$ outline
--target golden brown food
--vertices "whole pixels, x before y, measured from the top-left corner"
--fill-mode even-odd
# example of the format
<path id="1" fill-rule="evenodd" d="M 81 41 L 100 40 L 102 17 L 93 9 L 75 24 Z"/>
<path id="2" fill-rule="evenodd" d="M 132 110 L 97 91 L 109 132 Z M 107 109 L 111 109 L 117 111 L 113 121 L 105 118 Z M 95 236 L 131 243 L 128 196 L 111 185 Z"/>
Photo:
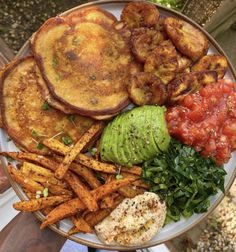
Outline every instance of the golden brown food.
<path id="1" fill-rule="evenodd" d="M 132 2 L 127 4 L 126 4 L 122 11 L 121 16 L 121 21 L 125 22 L 130 29 L 142 27 L 151 27 L 158 23 L 159 16 L 159 12 L 156 7 L 155 5 L 145 2 Z"/>
<path id="2" fill-rule="evenodd" d="M 158 31 L 153 29 L 147 28 L 141 27 L 143 28 L 137 28 L 132 31 L 131 40 L 131 49 L 137 60 L 141 62 L 145 62 L 150 53 L 163 41 L 164 41 L 164 37 L 161 32 Z"/>
<path id="3" fill-rule="evenodd" d="M 86 21 L 75 23 L 69 22 L 67 18 L 57 17 L 48 20 L 38 31 L 35 36 L 32 43 L 33 53 L 50 90 L 50 93 L 56 98 L 80 114 L 91 116 L 97 116 L 114 114 L 128 105 L 128 95 L 126 90 L 126 86 L 129 76 L 129 66 L 131 59 L 131 55 L 128 43 L 119 32 L 110 26 L 93 22 Z"/>
<path id="4" fill-rule="evenodd" d="M 49 153 L 49 150 L 43 146 L 42 141 L 45 137 L 49 138 L 54 137 L 61 140 L 66 143 L 70 144 L 77 141 L 85 131 L 89 128 L 92 123 L 92 120 L 79 116 L 74 116 L 73 121 L 69 119 L 67 115 L 46 105 L 37 84 L 36 72 L 37 66 L 32 56 L 27 58 L 18 60 L 9 65 L 4 72 L 1 81 L 1 109 L 4 128 L 12 139 L 21 147 L 26 150 L 37 153 Z"/>
<path id="5" fill-rule="evenodd" d="M 40 183 L 36 182 L 33 180 L 27 177 L 25 174 L 18 170 L 13 167 L 14 166 L 8 165 L 8 171 L 11 176 L 12 179 L 16 182 L 22 187 L 28 191 L 32 193 L 37 193 L 35 192 L 40 191 L 42 192 L 44 188 Z"/>
<path id="6" fill-rule="evenodd" d="M 89 131 L 85 132 L 79 140 L 70 150 L 65 156 L 62 162 L 56 170 L 55 173 L 55 177 L 59 178 L 57 179 L 62 179 L 69 168 L 70 164 L 73 162 L 76 157 L 92 140 L 94 138 L 99 134 L 100 134 L 103 128 L 103 123 L 99 122 L 95 122 L 88 130 Z"/>
<path id="7" fill-rule="evenodd" d="M 174 79 L 178 70 L 178 66 L 177 53 L 174 46 L 173 45 L 170 40 L 166 40 L 168 41 L 163 41 L 156 49 L 152 51 L 152 53 L 147 59 L 144 66 L 144 71 L 147 72 L 155 74 L 164 84 L 170 83 L 169 82 Z"/>
<path id="8" fill-rule="evenodd" d="M 174 80 L 170 83 L 169 83 L 167 87 L 168 95 L 168 99 L 170 103 L 174 103 L 181 100 L 186 96 L 191 93 L 198 90 L 201 87 L 208 84 L 212 83 L 217 82 L 217 73 L 214 71 L 203 71 L 199 72 L 195 72 L 184 74 L 181 75 Z"/>
<path id="9" fill-rule="evenodd" d="M 81 216 L 77 216 L 77 217 L 72 216 L 71 218 L 74 225 L 75 225 L 76 231 L 77 232 L 73 231 L 73 233 L 83 232 L 81 233 L 91 233 L 93 232 L 92 229 L 86 221 Z M 69 234 L 73 234 L 72 233 L 73 228 L 72 230 L 69 231 Z"/>
<path id="10" fill-rule="evenodd" d="M 67 201 L 71 199 L 71 197 L 69 196 L 63 195 L 65 196 L 53 196 L 42 198 L 36 199 L 32 199 L 28 201 L 24 201 L 15 203 L 13 205 L 14 208 L 19 211 L 30 212 L 37 211 L 50 206 L 55 206 Z"/>
<path id="11" fill-rule="evenodd" d="M 155 76 L 154 74 L 148 73 L 142 72 L 144 73 L 139 73 L 131 76 L 130 84 L 128 88 L 129 96 L 130 98 L 135 104 L 140 106 L 145 105 L 162 105 L 165 103 L 167 96 L 166 86 L 162 83 L 160 79 Z"/>
<path id="12" fill-rule="evenodd" d="M 205 55 L 207 56 L 203 56 L 191 69 L 191 71 L 195 72 L 196 71 L 213 70 L 217 72 L 218 78 L 218 79 L 222 79 L 227 71 L 228 65 L 227 59 L 223 56 L 219 55 Z"/>
<path id="13" fill-rule="evenodd" d="M 60 205 L 51 211 L 46 217 L 44 221 L 41 225 L 40 227 L 41 229 L 62 219 L 75 214 L 87 208 L 85 206 L 79 198 L 75 198 L 75 199 L 70 200 L 67 202 Z M 103 185 L 96 189 L 91 192 L 94 197 L 98 200 L 102 199 L 103 197 L 116 191 L 121 187 L 125 186 L 133 182 L 133 179 L 123 179 L 121 180 L 115 180 L 107 184 Z"/>
<path id="14" fill-rule="evenodd" d="M 177 52 L 178 69 L 178 73 L 182 73 L 183 72 L 191 65 L 192 61 L 188 58 Z"/>
<path id="15" fill-rule="evenodd" d="M 80 199 L 84 204 L 90 211 L 94 211 L 98 210 L 98 206 L 96 201 L 94 197 L 92 196 L 90 192 L 76 175 L 71 172 L 67 172 L 65 175 L 65 178 L 73 190 Z"/>
<path id="16" fill-rule="evenodd" d="M 195 61 L 197 60 L 206 54 L 209 46 L 208 41 L 205 35 L 198 29 L 194 27 L 190 24 L 180 19 L 172 17 L 167 17 L 164 22 L 164 27 L 169 37 L 178 50 L 184 55 Z"/>
<path id="17" fill-rule="evenodd" d="M 104 24 L 110 26 L 114 24 L 117 20 L 115 16 L 109 12 L 103 9 L 96 7 L 87 7 L 89 8 L 85 8 L 72 11 L 67 14 L 64 15 L 63 13 L 62 17 L 63 17 L 71 23 L 76 24 L 79 22 L 83 21 L 96 22 L 94 23 Z"/>

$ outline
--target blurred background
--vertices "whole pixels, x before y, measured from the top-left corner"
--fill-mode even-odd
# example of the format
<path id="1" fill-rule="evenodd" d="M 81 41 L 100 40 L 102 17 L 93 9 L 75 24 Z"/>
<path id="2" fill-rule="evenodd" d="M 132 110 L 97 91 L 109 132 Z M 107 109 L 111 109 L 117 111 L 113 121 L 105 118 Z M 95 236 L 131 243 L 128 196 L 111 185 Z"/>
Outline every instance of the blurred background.
<path id="1" fill-rule="evenodd" d="M 24 43 L 40 26 L 47 19 L 75 6 L 82 4 L 89 1 L 73 0 L 19 0 L 15 1 L 9 0 L 0 0 L 0 52 L 5 56 L 6 60 L 11 58 L 21 48 Z M 230 191 L 222 202 L 208 219 L 186 234 L 166 244 L 168 248 L 164 247 L 159 247 L 152 250 L 155 251 L 187 251 L 217 251 L 236 252 L 236 184 L 235 182 Z M 152 0 L 155 2 L 183 13 L 194 20 L 208 31 L 217 41 L 221 45 L 236 69 L 236 0 L 200 0 L 196 1 L 184 0 Z M 17 214 L 12 209 L 8 207 L 15 196 L 13 191 L 9 188 L 10 186 L 0 167 L 0 216 L 4 213 L 5 217 L 0 226 L 0 230 Z M 62 250 L 63 252 L 80 251 L 85 251 L 83 247 L 75 247 L 70 243 L 66 243 Z M 9 215 L 5 215 L 6 211 Z"/>

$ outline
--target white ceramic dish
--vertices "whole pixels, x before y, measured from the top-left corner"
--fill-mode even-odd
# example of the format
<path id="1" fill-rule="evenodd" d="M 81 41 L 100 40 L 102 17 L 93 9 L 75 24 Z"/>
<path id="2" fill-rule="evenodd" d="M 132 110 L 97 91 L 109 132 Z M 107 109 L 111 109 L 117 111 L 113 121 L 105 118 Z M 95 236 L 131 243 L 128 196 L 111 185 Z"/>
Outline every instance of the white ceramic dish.
<path id="1" fill-rule="evenodd" d="M 139 247 L 132 247 L 110 246 L 103 244 L 97 239 L 96 235 L 90 234 L 79 234 L 68 236 L 68 238 L 82 244 L 92 247 L 101 248 L 109 250 L 134 250 L 140 248 L 151 247 L 174 238 L 185 232 L 194 226 L 202 220 L 217 206 L 224 196 L 222 192 L 217 192 L 219 193 L 211 198 L 211 205 L 207 213 L 201 214 L 195 214 L 188 219 L 182 219 L 178 222 L 166 225 L 153 239 Z M 119 19 L 121 11 L 126 3 L 131 1 L 98 1 L 79 6 L 67 12 L 70 12 L 75 9 L 82 8 L 89 6 L 98 6 L 114 14 Z M 236 152 L 234 152 L 231 159 L 225 166 L 227 173 L 225 180 L 225 187 L 227 192 L 235 177 Z M 8 151 L 13 151 L 18 150 L 13 142 L 7 142 L 8 137 L 4 130 L 0 130 L 0 144 L 1 150 Z M 162 16 L 174 16 L 185 20 L 202 30 L 198 25 L 186 17 L 179 13 L 163 7 L 157 6 Z M 72 224 L 69 220 L 62 220 L 59 228 L 55 225 L 50 226 L 51 229 L 63 236 L 67 236 L 67 231 L 71 228 Z M 213 53 L 225 55 L 223 51 L 217 43 L 207 33 L 203 31 L 207 36 L 210 42 L 210 48 L 208 53 Z M 14 189 L 20 199 L 27 199 L 26 196 L 18 185 L 9 178 Z M 225 78 L 228 78 L 236 82 L 236 75 L 232 66 L 229 61 L 229 68 Z M 27 42 L 18 53 L 17 57 L 22 57 L 29 54 L 29 42 Z M 44 217 L 40 212 L 34 213 L 38 219 L 42 220 Z M 5 168 L 5 160 L 2 160 Z"/>

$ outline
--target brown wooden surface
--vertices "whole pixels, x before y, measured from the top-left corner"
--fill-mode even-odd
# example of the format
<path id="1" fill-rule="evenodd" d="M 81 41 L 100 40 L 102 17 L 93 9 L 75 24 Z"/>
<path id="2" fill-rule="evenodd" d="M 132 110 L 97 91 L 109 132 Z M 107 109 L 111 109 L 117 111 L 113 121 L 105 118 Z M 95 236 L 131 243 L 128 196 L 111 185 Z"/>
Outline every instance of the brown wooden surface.
<path id="1" fill-rule="evenodd" d="M 30 213 L 19 213 L 0 233 L 0 252 L 59 252 L 66 240 L 66 238 L 58 235 L 54 232 L 47 228 L 44 230 L 39 230 L 39 224 L 35 217 Z"/>

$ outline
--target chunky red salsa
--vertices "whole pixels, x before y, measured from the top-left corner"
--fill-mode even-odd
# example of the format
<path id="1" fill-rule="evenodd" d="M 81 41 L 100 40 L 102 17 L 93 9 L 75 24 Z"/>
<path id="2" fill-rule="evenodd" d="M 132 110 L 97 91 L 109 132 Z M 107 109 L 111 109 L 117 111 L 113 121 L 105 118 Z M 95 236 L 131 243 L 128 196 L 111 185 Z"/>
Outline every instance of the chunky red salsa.
<path id="1" fill-rule="evenodd" d="M 200 151 L 203 156 L 215 158 L 218 164 L 222 164 L 228 161 L 231 155 L 232 150 L 236 149 L 236 92 L 235 85 L 233 82 L 226 80 L 221 80 L 216 83 L 210 84 L 193 94 L 188 95 L 178 105 L 167 110 L 166 117 L 169 131 L 172 136 L 177 138 L 187 145 L 191 145 L 198 151 Z"/>

